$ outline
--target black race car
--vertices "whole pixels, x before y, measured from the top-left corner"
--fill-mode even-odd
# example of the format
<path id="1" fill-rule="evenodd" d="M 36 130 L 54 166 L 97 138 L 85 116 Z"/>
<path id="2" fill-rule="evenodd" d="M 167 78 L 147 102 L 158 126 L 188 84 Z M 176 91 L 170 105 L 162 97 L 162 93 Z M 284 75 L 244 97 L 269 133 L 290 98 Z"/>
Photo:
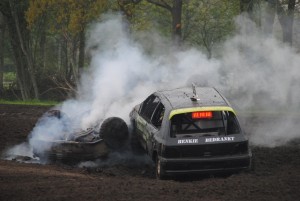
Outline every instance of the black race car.
<path id="1" fill-rule="evenodd" d="M 154 161 L 156 165 L 156 176 L 161 179 L 168 175 L 183 173 L 212 173 L 229 171 L 232 172 L 251 169 L 252 165 L 252 154 L 248 144 L 248 141 L 239 124 L 236 113 L 225 98 L 215 88 L 195 87 L 194 84 L 192 88 L 179 88 L 170 90 L 158 91 L 152 94 L 140 104 L 134 107 L 130 114 L 130 118 L 133 126 L 133 140 L 145 150 Z"/>

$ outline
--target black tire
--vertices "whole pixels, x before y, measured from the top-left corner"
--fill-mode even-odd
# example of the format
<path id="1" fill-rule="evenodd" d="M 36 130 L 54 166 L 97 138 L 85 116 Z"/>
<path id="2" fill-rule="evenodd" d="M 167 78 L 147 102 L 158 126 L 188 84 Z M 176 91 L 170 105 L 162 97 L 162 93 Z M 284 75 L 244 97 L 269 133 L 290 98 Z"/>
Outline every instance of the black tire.
<path id="1" fill-rule="evenodd" d="M 129 133 L 127 124 L 124 120 L 118 117 L 110 117 L 103 121 L 103 122 L 100 128 L 100 136 L 104 141 L 109 148 L 115 150 L 119 150 L 123 148 L 127 144 L 128 140 Z"/>
<path id="2" fill-rule="evenodd" d="M 155 168 L 156 178 L 162 180 L 166 179 L 165 171 L 163 165 L 162 167 L 161 161 L 158 155 L 156 158 Z"/>

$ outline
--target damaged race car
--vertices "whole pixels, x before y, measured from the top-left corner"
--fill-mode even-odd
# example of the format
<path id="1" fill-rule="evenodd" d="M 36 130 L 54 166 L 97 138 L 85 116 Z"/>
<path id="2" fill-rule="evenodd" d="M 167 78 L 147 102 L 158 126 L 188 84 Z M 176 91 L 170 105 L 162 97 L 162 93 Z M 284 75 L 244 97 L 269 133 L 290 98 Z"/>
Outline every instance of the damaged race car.
<path id="1" fill-rule="evenodd" d="M 140 104 L 135 106 L 130 115 L 131 122 L 133 126 L 133 136 L 134 144 L 143 148 L 156 164 L 156 174 L 157 178 L 162 179 L 170 175 L 185 173 L 206 173 L 229 172 L 235 172 L 243 170 L 248 170 L 252 168 L 252 154 L 249 146 L 248 141 L 241 128 L 235 111 L 230 105 L 223 95 L 214 88 L 197 87 L 194 84 L 192 88 L 187 87 L 170 90 L 158 91 L 152 94 Z"/>
<path id="2" fill-rule="evenodd" d="M 45 130 L 42 130 L 39 135 L 30 136 L 29 142 L 33 148 L 33 155 L 39 157 L 41 161 L 52 161 L 75 162 L 87 160 L 92 160 L 100 158 L 104 158 L 112 151 L 120 151 L 128 142 L 129 134 L 127 125 L 120 117 L 110 117 L 102 122 L 100 128 L 97 126 L 84 130 L 80 130 L 71 132 L 67 130 L 64 132 L 57 133 Z M 44 121 L 54 121 L 68 123 L 67 116 L 58 110 L 50 110 L 40 119 L 37 125 Z"/>

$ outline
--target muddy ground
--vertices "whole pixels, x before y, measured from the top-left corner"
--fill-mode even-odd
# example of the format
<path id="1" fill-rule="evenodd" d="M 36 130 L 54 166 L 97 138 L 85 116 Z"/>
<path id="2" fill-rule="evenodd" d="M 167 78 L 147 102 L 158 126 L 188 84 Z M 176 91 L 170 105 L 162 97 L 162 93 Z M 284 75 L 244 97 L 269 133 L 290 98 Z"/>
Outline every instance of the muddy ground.
<path id="1" fill-rule="evenodd" d="M 255 156 L 255 168 L 254 172 L 236 174 L 228 176 L 220 176 L 216 175 L 181 177 L 168 180 L 158 180 L 154 178 L 151 166 L 147 165 L 141 166 L 136 166 L 116 165 L 112 167 L 91 168 L 81 168 L 74 166 L 59 163 L 53 164 L 44 164 L 22 163 L 11 160 L 0 160 L 0 200 L 96 200 L 186 200 L 190 201 L 195 200 L 213 201 L 222 200 L 269 200 L 300 200 L 300 148 L 299 144 L 288 145 L 274 148 L 253 147 L 253 152 Z M 5 149 L 26 141 L 28 135 L 38 119 L 49 107 L 0 105 L 0 152 L 3 153 Z"/>

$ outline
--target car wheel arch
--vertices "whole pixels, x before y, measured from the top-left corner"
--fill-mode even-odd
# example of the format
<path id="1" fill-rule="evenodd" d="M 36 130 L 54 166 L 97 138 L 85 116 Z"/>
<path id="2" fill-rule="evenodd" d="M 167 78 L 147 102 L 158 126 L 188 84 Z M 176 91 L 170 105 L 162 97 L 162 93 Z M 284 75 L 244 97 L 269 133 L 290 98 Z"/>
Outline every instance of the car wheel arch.
<path id="1" fill-rule="evenodd" d="M 156 160 L 158 156 L 158 154 L 156 150 L 155 149 L 152 153 L 152 156 L 151 157 L 154 162 L 156 162 Z"/>

